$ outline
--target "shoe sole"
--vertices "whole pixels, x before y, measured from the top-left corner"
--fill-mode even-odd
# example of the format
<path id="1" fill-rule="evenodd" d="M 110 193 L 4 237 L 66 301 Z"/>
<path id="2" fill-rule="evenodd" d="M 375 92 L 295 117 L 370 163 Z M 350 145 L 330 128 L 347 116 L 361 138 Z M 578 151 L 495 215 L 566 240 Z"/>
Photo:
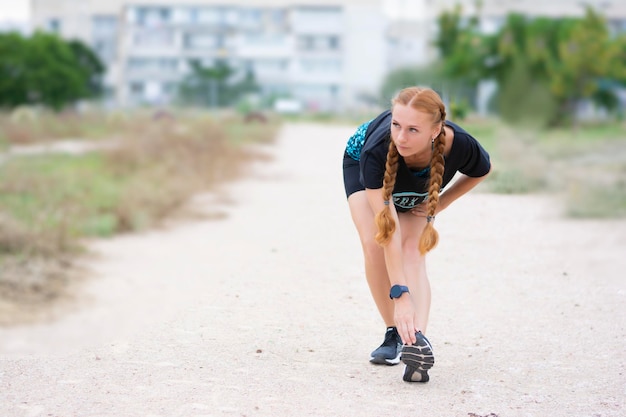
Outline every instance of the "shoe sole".
<path id="1" fill-rule="evenodd" d="M 432 348 L 426 338 L 422 335 L 418 333 L 416 343 L 412 345 L 404 345 L 401 354 L 401 361 L 408 366 L 416 370 L 422 371 L 426 371 L 433 367 L 434 363 L 434 354 L 433 356 Z"/>
<path id="2" fill-rule="evenodd" d="M 415 383 L 425 383 L 429 381 L 429 376 L 427 371 L 423 371 L 417 370 L 407 365 L 402 379 L 406 382 Z M 414 378 L 416 372 L 419 374 L 419 379 Z"/>
<path id="3" fill-rule="evenodd" d="M 370 363 L 376 364 L 379 365 L 386 365 L 391 366 L 399 364 L 401 359 L 401 354 L 398 354 L 395 358 L 375 357 L 370 357 Z"/>

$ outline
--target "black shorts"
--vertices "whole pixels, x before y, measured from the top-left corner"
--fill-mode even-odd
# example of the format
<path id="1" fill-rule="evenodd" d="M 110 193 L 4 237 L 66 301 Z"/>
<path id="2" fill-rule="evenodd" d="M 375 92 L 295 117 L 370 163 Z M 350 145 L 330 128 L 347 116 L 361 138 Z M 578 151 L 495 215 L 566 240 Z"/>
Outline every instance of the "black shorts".
<path id="1" fill-rule="evenodd" d="M 343 171 L 344 185 L 347 198 L 348 197 L 355 192 L 365 190 L 365 187 L 361 184 L 360 179 L 360 163 L 344 153 L 343 166 Z"/>

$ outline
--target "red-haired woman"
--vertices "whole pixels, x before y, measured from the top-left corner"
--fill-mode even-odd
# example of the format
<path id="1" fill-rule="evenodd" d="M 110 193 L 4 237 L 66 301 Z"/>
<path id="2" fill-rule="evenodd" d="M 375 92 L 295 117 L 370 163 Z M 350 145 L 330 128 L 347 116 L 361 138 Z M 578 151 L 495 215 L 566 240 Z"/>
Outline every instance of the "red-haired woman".
<path id="1" fill-rule="evenodd" d="M 387 328 L 383 344 L 371 353 L 370 362 L 377 364 L 395 365 L 401 361 L 406 365 L 403 380 L 409 382 L 426 382 L 430 379 L 427 371 L 435 364 L 431 345 L 425 336 L 431 303 L 431 292 L 425 264 L 425 255 L 438 243 L 438 234 L 433 225 L 435 216 L 482 181 L 491 170 L 490 156 L 473 137 L 459 126 L 446 120 L 445 106 L 439 95 L 430 88 L 410 87 L 399 92 L 392 102 L 391 110 L 385 111 L 373 120 L 360 126 L 348 142 L 343 161 L 344 183 L 352 218 L 359 235 L 364 255 L 366 278 L 376 305 Z M 457 172 L 461 173 L 455 181 L 450 182 Z"/>

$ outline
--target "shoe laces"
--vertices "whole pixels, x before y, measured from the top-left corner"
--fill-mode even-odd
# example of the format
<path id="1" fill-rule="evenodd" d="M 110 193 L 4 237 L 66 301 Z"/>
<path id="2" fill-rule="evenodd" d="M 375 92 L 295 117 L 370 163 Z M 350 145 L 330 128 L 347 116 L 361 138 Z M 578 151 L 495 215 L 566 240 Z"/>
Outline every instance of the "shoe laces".
<path id="1" fill-rule="evenodd" d="M 390 329 L 388 330 L 387 330 L 383 344 L 380 346 L 391 346 L 396 347 L 399 342 L 399 337 L 396 329 Z"/>

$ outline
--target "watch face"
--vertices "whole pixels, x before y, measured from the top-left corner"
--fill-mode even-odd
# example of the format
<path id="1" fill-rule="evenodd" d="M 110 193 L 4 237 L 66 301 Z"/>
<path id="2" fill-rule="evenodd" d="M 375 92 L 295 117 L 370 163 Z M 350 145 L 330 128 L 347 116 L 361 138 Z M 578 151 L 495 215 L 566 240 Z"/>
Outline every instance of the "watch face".
<path id="1" fill-rule="evenodd" d="M 393 285 L 395 286 L 392 286 L 390 293 L 391 298 L 399 298 L 404 292 L 408 292 L 408 288 L 405 286 Z"/>

